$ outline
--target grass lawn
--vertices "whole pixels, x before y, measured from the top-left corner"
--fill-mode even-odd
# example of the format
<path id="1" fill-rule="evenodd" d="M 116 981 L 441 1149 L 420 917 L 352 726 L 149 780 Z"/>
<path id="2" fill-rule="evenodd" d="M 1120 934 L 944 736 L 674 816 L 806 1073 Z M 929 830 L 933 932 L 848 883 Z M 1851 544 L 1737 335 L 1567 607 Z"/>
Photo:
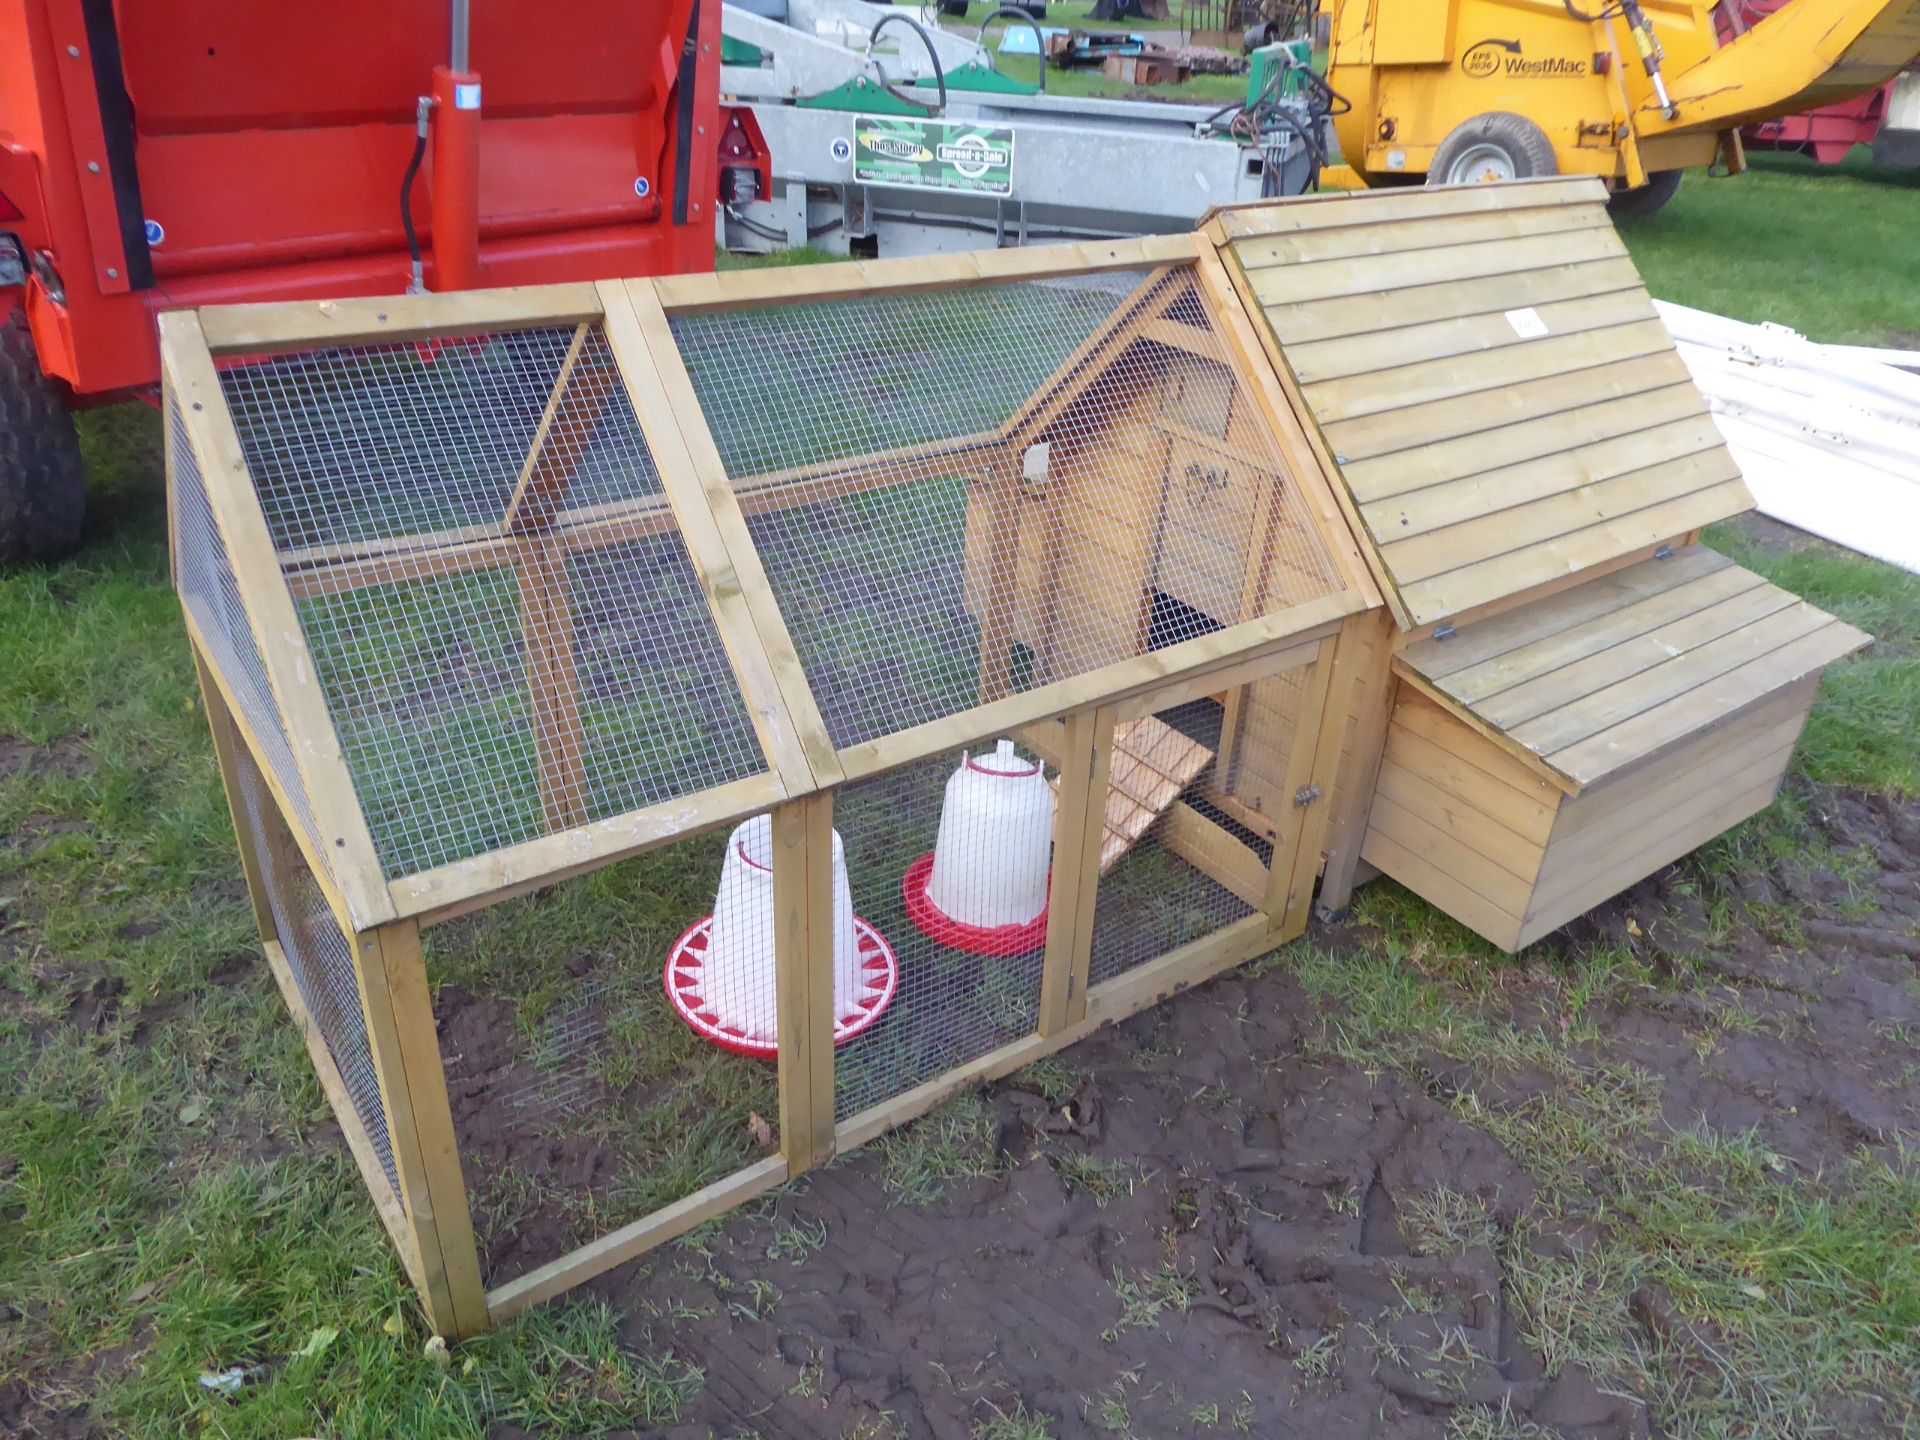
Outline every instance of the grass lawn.
<path id="1" fill-rule="evenodd" d="M 1819 342 L 1920 347 L 1920 173 L 1876 171 L 1861 149 L 1840 167 L 1825 168 L 1799 156 L 1760 154 L 1751 157 L 1752 170 L 1744 176 L 1712 178 L 1702 171 L 1689 172 L 1674 200 L 1657 215 L 1620 227 L 1654 297 L 1754 322 L 1779 322 Z"/>
<path id="2" fill-rule="evenodd" d="M 591 1297 L 549 1305 L 446 1356 L 436 1353 L 259 955 L 166 563 L 158 418 L 133 406 L 83 418 L 95 513 L 84 552 L 61 566 L 0 576 L 0 1163 L 0 1433 L 268 1438 L 653 1434 L 686 1413 L 709 1378 L 670 1314 L 622 1314 Z M 1920 1169 L 1891 1135 L 1826 1169 L 1793 1168 L 1751 1134 L 1676 1129 L 1661 1115 L 1659 1074 L 1620 1058 L 1608 1008 L 1650 996 L 1699 1014 L 1702 1054 L 1774 1023 L 1729 1000 L 1715 972 L 1646 946 L 1550 942 L 1520 961 L 1496 956 L 1406 893 L 1384 882 L 1361 892 L 1352 944 L 1300 943 L 1261 967 L 1298 985 L 1314 1027 L 1313 1063 L 1399 1077 L 1479 1124 L 1536 1177 L 1540 1195 L 1512 1233 L 1563 1223 L 1591 1238 L 1515 1265 L 1517 1327 L 1553 1368 L 1572 1363 L 1649 1403 L 1670 1434 L 1801 1436 L 1826 1393 L 1920 1388 Z M 1807 866 L 1842 888 L 1870 862 L 1823 839 L 1813 815 L 1843 796 L 1886 807 L 1920 793 L 1920 580 L 1874 563 L 1735 526 L 1709 537 L 1755 568 L 1882 637 L 1831 673 L 1783 800 L 1682 867 L 1706 926 L 1771 925 L 1784 972 L 1810 965 L 1801 905 L 1743 898 L 1738 883 L 1763 866 Z M 1668 212 L 1627 232 L 1655 294 L 1752 319 L 1778 319 L 1821 339 L 1884 342 L 1920 335 L 1920 192 L 1867 174 L 1764 160 L 1737 182 L 1691 177 Z M 691 904 L 696 889 L 672 853 L 576 888 L 560 910 L 510 906 L 455 934 L 440 978 L 512 970 L 533 1008 L 569 953 L 624 947 L 649 956 L 672 919 L 643 909 Z M 992 1129 L 953 1120 L 959 1110 L 881 1146 L 882 1181 L 917 1204 L 986 1167 Z M 1709 1355 L 1644 1349 L 1621 1317 L 1655 1283 L 1672 1298 L 1674 1328 L 1712 1337 Z M 1466 1243 L 1489 1224 L 1471 1202 L 1442 1195 L 1419 1217 L 1437 1244 Z M 1022 1404 L 973 1433 L 1025 1437 L 1056 1433 Z M 1523 1072 L 1542 1086 L 1526 1103 L 1500 1103 L 1496 1081 Z M 1511 996 L 1530 981 L 1552 989 L 1554 1006 L 1521 1015 Z M 199 1374 L 248 1366 L 236 1396 L 211 1394 Z M 1314 1383 L 1340 1362 L 1312 1350 L 1291 1363 Z M 1491 1420 L 1448 1437 L 1547 1434 Z"/>

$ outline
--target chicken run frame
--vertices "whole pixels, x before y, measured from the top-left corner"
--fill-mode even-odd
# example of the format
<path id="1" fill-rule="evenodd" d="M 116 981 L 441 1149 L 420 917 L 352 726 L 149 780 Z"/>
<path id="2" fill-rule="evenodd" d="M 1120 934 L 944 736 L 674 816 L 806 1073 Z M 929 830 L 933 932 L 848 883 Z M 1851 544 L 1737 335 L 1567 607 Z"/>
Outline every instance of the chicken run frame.
<path id="1" fill-rule="evenodd" d="M 356 1161 L 436 1331 L 462 1337 L 580 1283 L 938 1105 L 1302 933 L 1313 897 L 1343 905 L 1364 857 L 1507 947 L 1526 942 L 1771 800 L 1823 665 L 1865 638 L 1691 545 L 1701 524 L 1749 505 L 1643 323 L 1651 309 L 1586 181 L 1313 202 L 1220 213 L 1195 235 L 894 261 L 473 293 L 208 309 L 162 317 L 172 561 L 264 950 Z M 1041 914 L 985 931 L 929 909 L 939 886 L 1021 848 L 959 808 L 963 779 L 1025 775 Z M 590 1133 L 565 1234 L 529 1241 L 501 1188 L 553 1158 L 567 1129 Z M 574 955 L 565 898 L 621 864 L 653 867 L 616 945 Z M 1420 481 L 1466 549 L 1443 561 L 1363 468 L 1373 455 L 1453 468 Z M 1498 388 L 1505 400 L 1450 410 L 1455 446 L 1509 452 L 1492 478 L 1449 460 L 1438 377 L 1458 396 Z M 1630 370 L 1661 411 L 1643 427 L 1595 428 Z M 1646 822 L 1677 770 L 1714 773 L 1669 825 Z M 1557 488 L 1515 446 L 1534 415 L 1553 425 L 1531 453 L 1580 461 Z M 699 1114 L 682 1082 L 694 1075 L 735 1108 Z M 1546 319 L 1489 334 L 1516 294 Z M 778 1118 L 757 1149 L 744 1112 L 757 1102 Z M 1541 390 L 1559 356 L 1588 389 Z M 1689 421 L 1681 471 L 1657 449 Z"/>

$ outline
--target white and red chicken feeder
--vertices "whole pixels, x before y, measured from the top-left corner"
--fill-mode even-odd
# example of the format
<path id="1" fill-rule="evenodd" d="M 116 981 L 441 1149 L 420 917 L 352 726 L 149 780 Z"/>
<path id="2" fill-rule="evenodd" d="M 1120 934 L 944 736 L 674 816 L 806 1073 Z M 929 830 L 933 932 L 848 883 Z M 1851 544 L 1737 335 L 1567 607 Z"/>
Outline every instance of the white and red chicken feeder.
<path id="1" fill-rule="evenodd" d="M 1055 797 L 1040 764 L 1019 757 L 1011 740 L 1002 739 L 990 756 L 965 755 L 947 784 L 935 851 L 915 861 L 902 881 L 908 915 L 922 932 L 943 945 L 985 956 L 1021 955 L 1043 947 L 1046 939 Z"/>
<path id="2" fill-rule="evenodd" d="M 778 1044 L 771 817 L 760 814 L 737 827 L 730 836 L 713 914 L 692 926 L 671 949 L 665 968 L 666 992 L 677 1013 L 699 1035 L 725 1050 L 754 1058 L 775 1059 Z M 854 916 L 841 836 L 833 833 L 833 874 L 835 1045 L 843 1044 L 874 1025 L 891 1002 L 898 987 L 898 962 L 890 945 L 869 923 Z"/>

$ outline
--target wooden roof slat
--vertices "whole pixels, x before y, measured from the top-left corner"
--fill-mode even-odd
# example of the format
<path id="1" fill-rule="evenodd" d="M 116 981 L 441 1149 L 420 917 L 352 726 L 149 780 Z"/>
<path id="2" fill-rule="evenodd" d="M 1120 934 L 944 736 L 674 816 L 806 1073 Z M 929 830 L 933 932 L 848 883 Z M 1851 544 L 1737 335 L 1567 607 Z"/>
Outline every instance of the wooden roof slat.
<path id="1" fill-rule="evenodd" d="M 1497 185 L 1471 198 L 1441 191 L 1349 203 L 1342 209 L 1279 201 L 1270 216 L 1224 214 L 1217 225 L 1301 395 L 1331 448 L 1403 628 L 1412 629 L 1614 562 L 1753 505 L 1746 487 L 1606 214 L 1599 185 Z"/>
<path id="2" fill-rule="evenodd" d="M 1454 672 L 1444 679 L 1445 692 L 1461 701 L 1481 706 L 1538 682 L 1617 646 L 1749 591 L 1773 588 L 1751 573 L 1729 562 L 1594 616 L 1584 622 Z M 1673 565 L 1661 565 L 1658 570 L 1674 571 Z"/>
<path id="3" fill-rule="evenodd" d="M 1619 642 L 1475 703 L 1476 712 L 1493 724 L 1514 728 L 1592 699 L 1613 684 L 1630 679 L 1663 660 L 1684 655 L 1762 623 L 1799 602 L 1787 592 L 1763 583 Z"/>
<path id="4" fill-rule="evenodd" d="M 1517 550 L 1495 555 L 1427 580 L 1401 587 L 1401 595 L 1411 612 L 1429 621 L 1460 613 L 1551 580 L 1561 579 L 1611 558 L 1665 538 L 1679 536 L 1751 507 L 1751 497 L 1742 480 L 1733 480 Z"/>
<path id="5" fill-rule="evenodd" d="M 1549 265 L 1616 258 L 1626 255 L 1618 235 L 1609 226 L 1600 225 L 1564 234 L 1527 236 L 1462 246 L 1445 246 L 1403 254 L 1369 255 L 1269 267 L 1248 276 L 1255 296 L 1263 304 L 1285 304 L 1310 299 L 1321 301 L 1379 291 L 1478 279 Z"/>
<path id="6" fill-rule="evenodd" d="M 1250 273 L 1277 266 L 1364 255 L 1406 254 L 1446 246 L 1465 245 L 1595 228 L 1607 224 L 1603 208 L 1588 206 L 1555 205 L 1520 211 L 1503 210 L 1439 217 L 1423 216 L 1360 227 L 1339 227 L 1243 241 L 1238 248 L 1241 261 Z"/>
<path id="7" fill-rule="evenodd" d="M 1789 643 L 1659 705 L 1648 708 L 1556 755 L 1553 763 L 1584 785 L 1634 761 L 1649 757 L 1745 708 L 1758 696 L 1796 682 L 1871 642 L 1871 637 L 1845 623 L 1829 618 L 1827 623 Z"/>
<path id="8" fill-rule="evenodd" d="M 1506 307 L 1486 313 L 1290 346 L 1287 355 L 1302 385 L 1318 385 L 1396 366 L 1401 367 L 1524 344 L 1505 314 Z M 1535 304 L 1538 315 L 1557 334 L 1571 334 L 1657 316 L 1644 287 L 1632 285 Z"/>
<path id="9" fill-rule="evenodd" d="M 1403 585 L 1424 581 L 1459 569 L 1461 557 L 1494 556 L 1569 534 L 1587 526 L 1627 517 L 1663 499 L 1686 495 L 1740 479 L 1737 466 L 1723 445 L 1717 443 L 1678 458 L 1580 484 L 1576 474 L 1573 488 L 1383 546 L 1383 553 Z M 1391 539 L 1393 527 L 1375 527 L 1383 541 Z"/>
<path id="10" fill-rule="evenodd" d="M 1418 642 L 1396 656 L 1397 670 L 1486 736 L 1577 790 L 1684 737 L 1689 695 L 1700 697 L 1696 731 L 1740 709 L 1765 692 L 1792 683 L 1867 642 L 1866 636 L 1702 546 L 1691 546 L 1665 559 L 1651 559 L 1467 627 L 1451 638 Z"/>
<path id="11" fill-rule="evenodd" d="M 1456 633 L 1443 640 L 1429 638 L 1410 645 L 1400 653 L 1400 660 L 1453 694 L 1455 683 L 1472 684 L 1475 677 L 1464 672 L 1551 639 L 1637 601 L 1735 566 L 1730 559 L 1702 545 L 1681 550 L 1657 565 L 1639 564 L 1598 577 L 1539 606 L 1516 607 L 1489 618 L 1460 626 Z"/>
<path id="12" fill-rule="evenodd" d="M 1403 541 L 1594 484 L 1629 476 L 1673 456 L 1683 458 L 1720 447 L 1721 435 L 1711 414 L 1701 413 L 1615 437 L 1503 470 L 1473 477 L 1460 484 L 1430 486 L 1363 506 L 1369 524 L 1386 540 Z"/>
<path id="13" fill-rule="evenodd" d="M 1554 264 L 1475 280 L 1386 287 L 1372 293 L 1346 296 L 1334 304 L 1315 299 L 1265 306 L 1269 320 L 1280 331 L 1303 345 L 1453 321 L 1465 316 L 1500 314 L 1511 308 L 1556 302 L 1642 287 L 1640 276 L 1626 255 L 1597 260 Z"/>
<path id="14" fill-rule="evenodd" d="M 1570 416 L 1613 399 L 1691 380 L 1682 362 L 1670 346 L 1665 352 L 1518 382 L 1482 392 L 1472 405 L 1453 399 L 1326 425 L 1326 433 L 1342 464 L 1489 432 L 1512 424 L 1555 416 Z"/>
<path id="15" fill-rule="evenodd" d="M 1414 215 L 1451 215 L 1605 200 L 1605 188 L 1589 176 L 1556 176 L 1516 182 L 1501 188 L 1456 187 L 1445 190 L 1393 190 L 1324 192 L 1281 207 L 1266 203 L 1221 208 L 1216 217 L 1224 239 L 1390 223 Z"/>
<path id="16" fill-rule="evenodd" d="M 1464 480 L 1500 483 L 1506 470 L 1542 462 L 1557 466 L 1583 448 L 1685 417 L 1709 417 L 1704 401 L 1690 378 L 1653 382 L 1653 387 L 1569 412 L 1551 413 L 1493 430 L 1365 460 L 1351 460 L 1342 471 L 1356 498 L 1371 502 Z"/>
<path id="17" fill-rule="evenodd" d="M 1785 610 L 1715 638 L 1695 648 L 1674 653 L 1603 688 L 1511 728 L 1514 739 L 1547 758 L 1741 666 L 1835 622 L 1827 614 L 1801 601 Z"/>
<path id="18" fill-rule="evenodd" d="M 1457 400 L 1545 374 L 1571 373 L 1658 352 L 1673 345 L 1663 322 L 1652 314 L 1593 329 L 1547 336 L 1533 341 L 1515 343 L 1417 363 L 1388 365 L 1370 375 L 1303 384 L 1303 391 L 1324 425 L 1421 405 Z"/>

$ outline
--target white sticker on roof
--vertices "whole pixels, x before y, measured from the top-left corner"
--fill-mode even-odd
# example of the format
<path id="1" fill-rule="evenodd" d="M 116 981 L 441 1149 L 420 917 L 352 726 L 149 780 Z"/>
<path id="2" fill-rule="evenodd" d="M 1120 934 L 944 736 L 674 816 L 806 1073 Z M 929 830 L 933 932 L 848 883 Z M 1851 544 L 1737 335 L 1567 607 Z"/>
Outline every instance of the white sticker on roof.
<path id="1" fill-rule="evenodd" d="M 1549 334 L 1549 327 L 1534 308 L 1528 307 L 1505 311 L 1505 317 L 1517 335 L 1523 339 L 1538 338 Z"/>

